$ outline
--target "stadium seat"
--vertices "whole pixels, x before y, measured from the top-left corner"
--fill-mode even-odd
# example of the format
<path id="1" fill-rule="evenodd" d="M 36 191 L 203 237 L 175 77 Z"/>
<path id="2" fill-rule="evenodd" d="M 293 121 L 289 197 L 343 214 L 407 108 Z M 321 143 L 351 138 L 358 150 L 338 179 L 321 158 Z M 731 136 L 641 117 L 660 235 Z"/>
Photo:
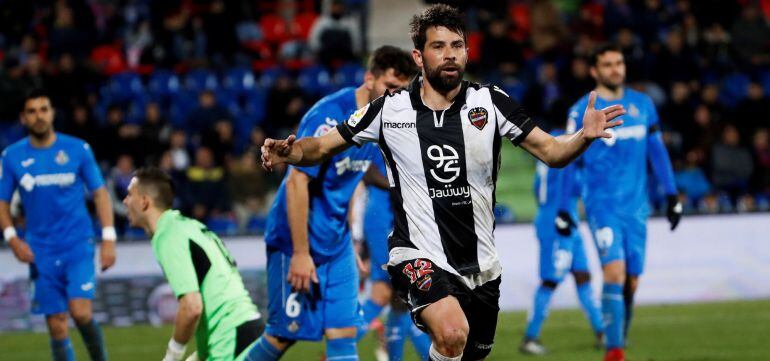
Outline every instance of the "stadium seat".
<path id="1" fill-rule="evenodd" d="M 279 44 L 290 38 L 289 30 L 286 22 L 283 17 L 273 14 L 266 14 L 261 17 L 260 24 L 265 41 L 275 44 Z"/>
<path id="2" fill-rule="evenodd" d="M 208 228 L 215 233 L 219 235 L 233 235 L 237 234 L 238 230 L 238 226 L 236 222 L 232 218 L 226 217 L 212 217 L 207 219 L 205 223 Z"/>
<path id="3" fill-rule="evenodd" d="M 235 67 L 227 70 L 223 78 L 222 83 L 223 88 L 237 95 L 241 95 L 257 86 L 256 78 L 250 69 L 243 67 Z"/>
<path id="4" fill-rule="evenodd" d="M 304 92 L 313 96 L 318 96 L 327 94 L 334 89 L 334 84 L 332 83 L 330 74 L 322 65 L 313 65 L 300 71 L 297 81 L 299 85 L 303 90 Z"/>
<path id="5" fill-rule="evenodd" d="M 241 113 L 242 109 L 239 100 L 239 96 L 233 92 L 226 89 L 219 89 L 215 91 L 215 95 L 218 104 L 226 108 L 233 116 L 237 116 Z"/>
<path id="6" fill-rule="evenodd" d="M 259 124 L 265 118 L 266 110 L 266 100 L 267 96 L 266 91 L 256 88 L 249 92 L 246 93 L 242 109 L 245 116 L 250 116 L 254 125 Z"/>
<path id="7" fill-rule="evenodd" d="M 338 68 L 334 75 L 334 82 L 338 88 L 353 86 L 358 86 L 363 82 L 364 76 L 366 69 L 360 65 L 356 63 L 348 63 Z"/>
<path id="8" fill-rule="evenodd" d="M 285 69 L 279 66 L 275 66 L 263 70 L 259 78 L 259 86 L 264 89 L 269 89 L 275 82 L 279 77 L 283 75 L 287 75 L 289 73 Z"/>
<path id="9" fill-rule="evenodd" d="M 246 228 L 247 233 L 255 233 L 260 234 L 264 233 L 267 219 L 263 216 L 254 215 L 249 218 Z"/>
<path id="10" fill-rule="evenodd" d="M 178 76 L 169 70 L 161 69 L 160 70 L 156 70 L 151 74 L 147 83 L 147 88 L 152 96 L 161 98 L 166 100 L 173 94 L 179 91 L 180 87 L 180 82 Z"/>
<path id="11" fill-rule="evenodd" d="M 130 102 L 144 95 L 144 86 L 138 73 L 130 72 L 123 72 L 114 75 L 110 78 L 105 86 L 101 90 L 100 95 L 105 99 L 111 103 L 125 103 Z"/>
<path id="12" fill-rule="evenodd" d="M 216 90 L 219 86 L 218 80 L 215 74 L 211 70 L 205 69 L 196 69 L 186 74 L 184 84 L 186 89 L 199 92 L 205 90 Z"/>
<path id="13" fill-rule="evenodd" d="M 317 14 L 313 13 L 300 13 L 295 16 L 292 20 L 291 25 L 291 31 L 294 36 L 299 39 L 303 40 L 307 40 L 313 25 L 317 19 Z"/>
<path id="14" fill-rule="evenodd" d="M 103 74 L 108 75 L 112 75 L 117 74 L 126 70 L 127 66 L 124 58 L 123 53 L 119 47 L 111 45 L 103 45 L 93 49 L 90 55 L 90 59 Z"/>

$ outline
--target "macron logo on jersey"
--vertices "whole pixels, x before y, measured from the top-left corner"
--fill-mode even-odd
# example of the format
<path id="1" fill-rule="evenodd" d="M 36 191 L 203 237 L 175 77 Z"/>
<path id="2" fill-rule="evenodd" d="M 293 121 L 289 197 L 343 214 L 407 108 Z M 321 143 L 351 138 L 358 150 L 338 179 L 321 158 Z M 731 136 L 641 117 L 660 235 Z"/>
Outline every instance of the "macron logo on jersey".
<path id="1" fill-rule="evenodd" d="M 23 189 L 30 193 L 36 186 L 58 186 L 62 187 L 69 186 L 75 183 L 76 177 L 75 173 L 69 172 L 67 173 L 43 174 L 35 176 L 30 175 L 29 173 L 25 173 L 20 180 L 19 183 Z"/>

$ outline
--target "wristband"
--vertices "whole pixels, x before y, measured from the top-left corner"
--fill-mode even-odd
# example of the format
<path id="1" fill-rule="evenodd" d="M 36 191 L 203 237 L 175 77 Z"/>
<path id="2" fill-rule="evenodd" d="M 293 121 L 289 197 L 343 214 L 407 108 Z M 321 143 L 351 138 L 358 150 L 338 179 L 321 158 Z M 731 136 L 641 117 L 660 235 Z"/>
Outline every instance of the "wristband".
<path id="1" fill-rule="evenodd" d="M 106 227 L 102 228 L 102 240 L 112 242 L 116 241 L 117 237 L 116 229 L 112 226 L 108 226 L 110 227 Z"/>
<path id="2" fill-rule="evenodd" d="M 10 227 L 6 227 L 3 231 L 3 234 L 5 242 L 9 242 L 12 238 L 17 237 L 17 233 L 14 227 L 12 226 L 8 226 Z"/>
<path id="3" fill-rule="evenodd" d="M 186 348 L 186 344 L 184 344 L 178 343 L 173 337 L 169 340 L 168 347 L 171 351 L 172 351 L 176 353 L 184 353 L 184 352 Z"/>

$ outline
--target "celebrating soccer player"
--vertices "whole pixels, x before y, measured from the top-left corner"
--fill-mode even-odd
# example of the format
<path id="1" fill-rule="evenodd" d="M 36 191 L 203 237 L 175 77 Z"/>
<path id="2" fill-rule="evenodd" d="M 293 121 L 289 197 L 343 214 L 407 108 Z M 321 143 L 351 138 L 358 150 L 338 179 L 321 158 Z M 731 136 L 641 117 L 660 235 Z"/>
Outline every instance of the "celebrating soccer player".
<path id="1" fill-rule="evenodd" d="M 646 221 L 649 215 L 647 176 L 649 162 L 659 183 L 663 186 L 668 197 L 667 215 L 672 231 L 676 228 L 681 218 L 682 206 L 678 201 L 671 163 L 661 137 L 658 115 L 650 98 L 643 93 L 624 87 L 626 68 L 622 51 L 611 44 L 598 48 L 593 56 L 590 71 L 597 84 L 595 92 L 599 94 L 598 100 L 594 95 L 582 97 L 569 111 L 569 128 L 576 129 L 587 121 L 580 111 L 587 104 L 595 101 L 598 106 L 622 106 L 628 111 L 624 118 L 624 127 L 611 131 L 612 137 L 604 139 L 583 154 L 581 163 L 584 169 L 583 199 L 588 219 L 603 267 L 604 281 L 602 300 L 602 310 L 604 315 L 607 353 L 605 357 L 607 361 L 624 360 L 625 335 L 631 322 L 633 300 L 639 278 L 644 269 L 646 234 Z"/>
<path id="2" fill-rule="evenodd" d="M 92 360 L 107 360 L 101 330 L 92 317 L 92 305 L 96 284 L 94 265 L 94 238 L 92 222 L 85 204 L 85 189 L 92 193 L 98 219 L 103 227 L 100 257 L 102 272 L 115 264 L 115 250 L 116 232 L 114 227 L 111 201 L 90 146 L 80 139 L 55 132 L 53 126 L 55 112 L 48 95 L 42 90 L 35 90 L 26 96 L 20 118 L 30 135 L 10 146 L 2 153 L 2 170 L 0 174 L 0 224 L 3 228 L 4 238 L 18 260 L 30 264 L 30 276 L 33 283 L 32 312 L 45 315 L 50 337 L 53 360 L 74 360 L 74 352 L 68 334 L 68 311 L 75 322 Z M 8 205 L 17 187 L 25 210 L 26 224 L 25 240 L 21 239 L 13 225 Z"/>
<path id="3" fill-rule="evenodd" d="M 431 360 L 477 360 L 485 358 L 492 348 L 499 307 L 499 290 L 502 268 L 494 244 L 494 192 L 502 137 L 523 148 L 550 166 L 565 166 L 589 147 L 593 139 L 611 136 L 606 130 L 622 123 L 612 120 L 626 112 L 620 104 L 599 110 L 594 108 L 595 93 L 585 108 L 583 128 L 575 134 L 552 137 L 538 128 L 517 103 L 496 87 L 462 81 L 468 56 L 463 15 L 456 9 L 446 5 L 434 5 L 412 18 L 413 58 L 422 71 L 408 89 L 388 93 L 355 112 L 350 118 L 324 135 L 296 140 L 293 135 L 284 140 L 267 139 L 263 147 L 263 167 L 269 170 L 281 162 L 304 166 L 323 163 L 336 154 L 372 142 L 378 143 L 386 159 L 394 202 L 394 229 L 389 241 L 389 271 L 395 292 L 408 303 L 415 323 L 430 334 L 433 341 L 430 351 Z"/>
<path id="4" fill-rule="evenodd" d="M 600 311 L 595 301 L 590 281 L 590 274 L 582 239 L 577 229 L 578 212 L 577 201 L 580 194 L 580 184 L 577 180 L 580 176 L 575 164 L 571 164 L 563 169 L 550 168 L 542 162 L 537 162 L 534 186 L 535 196 L 538 203 L 538 210 L 534 223 L 539 244 L 540 285 L 537 290 L 534 299 L 534 306 L 530 313 L 524 340 L 520 347 L 520 351 L 527 354 L 543 355 L 547 352 L 539 339 L 540 331 L 548 313 L 548 306 L 554 291 L 568 273 L 572 273 L 576 286 L 579 300 L 590 322 L 597 339 L 597 344 L 601 346 L 603 335 L 603 325 Z M 561 124 L 550 133 L 555 136 L 563 135 L 566 118 L 561 118 Z"/>
<path id="5" fill-rule="evenodd" d="M 202 360 L 249 360 L 250 355 L 256 348 L 256 341 L 264 328 L 259 313 L 246 290 L 233 258 L 220 239 L 203 224 L 195 220 L 182 216 L 178 211 L 171 209 L 174 196 L 174 190 L 170 177 L 157 168 L 138 169 L 130 184 L 126 197 L 123 202 L 127 207 L 129 222 L 134 226 L 142 228 L 152 237 L 151 244 L 154 253 L 179 303 L 172 337 L 169 342 L 163 361 L 180 361 L 184 356 L 187 344 L 195 333 L 197 352 L 190 358 Z"/>
<path id="6" fill-rule="evenodd" d="M 357 294 L 358 290 L 358 271 L 347 224 L 348 207 L 354 191 L 361 179 L 387 189 L 389 185 L 387 179 L 375 176 L 374 168 L 370 171 L 371 159 L 380 156 L 375 145 L 345 150 L 342 142 L 336 155 L 314 164 L 308 163 L 289 168 L 288 173 L 280 187 L 268 219 L 265 236 L 267 246 L 269 315 L 265 336 L 258 341 L 265 352 L 254 361 L 276 360 L 297 340 L 317 341 L 326 336 L 326 355 L 328 360 L 357 360 L 356 329 L 361 323 Z M 387 91 L 393 91 L 406 85 L 415 68 L 408 52 L 386 45 L 374 51 L 363 84 L 357 88 L 345 88 L 322 99 L 311 108 L 301 121 L 298 132 L 300 136 L 314 137 L 336 132 L 335 128 L 355 111 Z"/>

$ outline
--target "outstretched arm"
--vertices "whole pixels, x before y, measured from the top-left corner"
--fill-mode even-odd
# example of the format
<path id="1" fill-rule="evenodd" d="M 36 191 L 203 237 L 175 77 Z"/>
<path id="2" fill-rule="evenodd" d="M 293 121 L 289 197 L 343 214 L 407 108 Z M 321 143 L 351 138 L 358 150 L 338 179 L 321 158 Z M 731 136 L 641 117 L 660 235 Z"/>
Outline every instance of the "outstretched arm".
<path id="1" fill-rule="evenodd" d="M 614 120 L 625 113 L 625 109 L 620 105 L 613 105 L 600 110 L 594 108 L 597 96 L 596 92 L 591 92 L 583 119 L 583 128 L 574 133 L 553 137 L 536 127 L 530 133 L 521 144 L 525 149 L 550 167 L 560 168 L 567 165 L 585 151 L 595 138 L 609 138 L 612 136 L 606 130 L 622 124 L 622 120 Z"/>
<path id="2" fill-rule="evenodd" d="M 284 163 L 301 166 L 309 166 L 318 164 L 338 153 L 342 152 L 350 146 L 340 134 L 335 127 L 327 133 L 319 137 L 304 137 L 296 141 L 295 135 L 290 135 L 286 140 L 279 140 L 268 138 L 262 147 L 262 165 L 265 170 L 271 171 L 274 166 Z"/>

